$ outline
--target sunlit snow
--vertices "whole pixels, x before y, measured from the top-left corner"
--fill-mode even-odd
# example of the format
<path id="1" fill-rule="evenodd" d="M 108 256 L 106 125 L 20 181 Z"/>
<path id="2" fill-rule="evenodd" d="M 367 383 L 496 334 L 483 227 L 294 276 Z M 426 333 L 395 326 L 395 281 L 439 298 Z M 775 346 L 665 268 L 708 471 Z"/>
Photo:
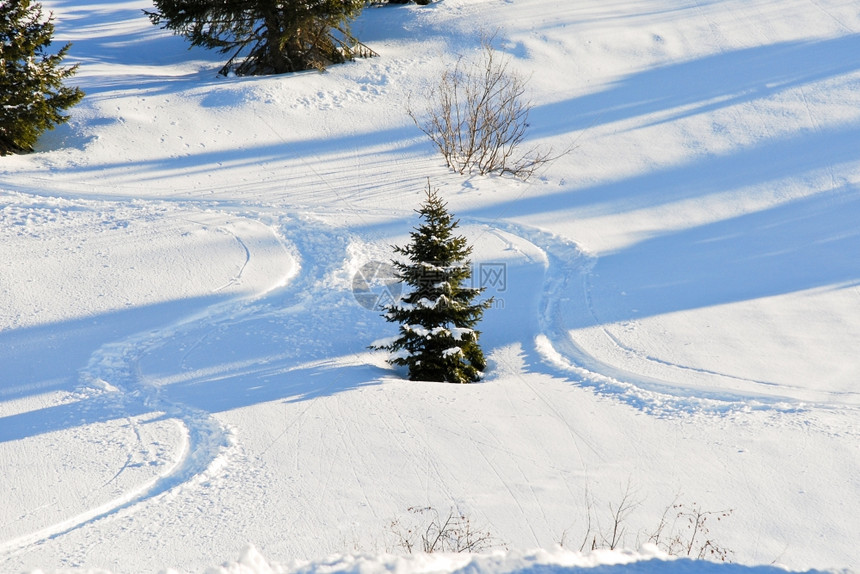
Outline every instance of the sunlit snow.
<path id="1" fill-rule="evenodd" d="M 67 123 L 41 137 L 35 154 L 0 158 L 0 571 L 384 573 L 728 572 L 849 571 L 860 563 L 860 8 L 844 0 L 459 0 L 366 8 L 352 30 L 380 56 L 301 75 L 219 78 L 220 55 L 195 48 L 148 23 L 148 0 L 43 0 L 56 19 L 55 45 L 73 41 L 67 60 L 81 66 L 70 82 L 87 92 Z M 399 296 L 388 277 L 355 277 L 369 262 L 387 262 L 409 239 L 429 179 L 472 246 L 473 284 L 494 300 L 477 329 L 489 366 L 482 381 L 469 385 L 414 382 L 367 346 L 398 334 L 379 309 Z M 570 151 L 530 181 L 453 174 L 406 112 L 455 60 L 479 54 L 481 31 L 494 33 L 494 46 L 528 82 L 530 145 Z M 415 508 L 466 517 L 489 538 L 478 554 L 407 554 L 403 538 L 427 530 Z M 707 561 L 708 540 L 733 564 Z M 690 519 L 697 511 L 705 526 L 691 539 Z"/>

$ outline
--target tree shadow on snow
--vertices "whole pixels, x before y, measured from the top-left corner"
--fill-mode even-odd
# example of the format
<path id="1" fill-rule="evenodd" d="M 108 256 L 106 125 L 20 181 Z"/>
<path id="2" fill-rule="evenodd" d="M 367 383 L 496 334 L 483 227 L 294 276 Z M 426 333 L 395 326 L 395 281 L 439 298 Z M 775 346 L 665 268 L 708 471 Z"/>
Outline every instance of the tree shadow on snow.
<path id="1" fill-rule="evenodd" d="M 565 101 L 536 107 L 530 115 L 530 123 L 534 126 L 533 137 L 543 137 L 566 134 L 600 125 L 644 117 L 643 125 L 667 122 L 769 97 L 794 88 L 860 71 L 860 35 L 855 34 L 831 39 L 786 42 L 720 53 L 684 62 L 667 64 L 630 75 L 611 84 L 604 90 Z"/>
<path id="2" fill-rule="evenodd" d="M 221 412 L 272 401 L 302 402 L 376 384 L 393 373 L 363 352 L 374 336 L 353 326 L 372 312 L 346 300 L 340 305 L 353 319 L 317 329 L 312 322 L 343 318 L 343 313 L 310 317 L 304 314 L 295 315 L 271 309 L 236 320 L 168 332 L 160 343 L 147 343 L 125 363 L 110 365 L 117 370 L 104 376 L 105 382 L 119 388 L 119 392 L 75 395 L 80 373 L 94 352 L 106 342 L 116 341 L 169 323 L 172 310 L 183 317 L 183 302 L 134 309 L 66 323 L 0 334 L 0 356 L 5 368 L 0 393 L 0 401 L 11 401 L 54 391 L 67 391 L 62 403 L 0 417 L 0 442 L 19 440 L 35 435 L 134 417 L 152 412 L 192 408 L 211 413 Z M 355 354 L 339 356 L 338 352 L 353 350 Z"/>
<path id="3" fill-rule="evenodd" d="M 827 192 L 788 202 L 772 208 L 654 237 L 598 259 L 591 273 L 590 293 L 600 314 L 596 319 L 601 323 L 610 323 L 821 288 L 837 289 L 860 285 L 860 230 L 857 226 L 857 217 L 860 212 L 860 194 L 856 188 L 849 186 L 833 192 Z M 570 328 L 592 326 L 573 323 Z"/>
<path id="4" fill-rule="evenodd" d="M 530 195 L 462 214 L 494 219 L 498 214 L 523 216 L 571 210 L 574 217 L 578 215 L 590 217 L 619 214 L 727 192 L 733 192 L 760 185 L 781 185 L 784 181 L 857 161 L 857 143 L 860 139 L 860 124 L 848 124 L 790 136 L 748 147 L 738 148 L 729 153 L 704 155 L 687 163 L 662 168 L 614 181 L 602 182 L 588 187 L 568 188 L 556 193 Z"/>
<path id="5" fill-rule="evenodd" d="M 56 16 L 56 38 L 58 42 L 70 41 L 72 45 L 66 60 L 71 64 L 82 64 L 77 74 L 69 82 L 80 87 L 91 97 L 109 90 L 142 89 L 149 95 L 172 92 L 176 81 L 202 80 L 214 78 L 224 58 L 215 51 L 192 46 L 183 38 L 152 24 L 142 10 L 123 3 L 105 0 L 88 1 L 84 6 L 79 1 L 55 0 L 51 7 Z M 181 64 L 193 61 L 206 67 L 206 71 L 186 73 L 181 76 L 167 75 L 164 66 Z M 112 66 L 106 70 L 102 68 L 105 64 Z"/>
<path id="6" fill-rule="evenodd" d="M 337 357 L 296 364 L 288 358 L 267 356 L 259 358 L 254 364 L 221 365 L 214 374 L 206 369 L 193 370 L 161 388 L 162 396 L 171 402 L 190 406 L 211 413 L 222 412 L 273 401 L 296 403 L 334 395 L 363 387 L 380 385 L 380 378 L 391 375 L 389 370 L 355 361 L 353 357 Z"/>
<path id="7" fill-rule="evenodd" d="M 81 383 L 81 371 L 86 368 L 91 357 L 102 345 L 169 324 L 195 311 L 225 301 L 225 297 L 210 296 L 180 300 L 108 312 L 82 318 L 0 332 L 0 413 L 4 412 L 3 403 L 55 392 L 75 393 Z M 93 398 L 69 398 L 67 403 L 0 417 L 0 442 L 8 441 L 94 422 L 103 422 L 128 415 L 133 416 L 142 412 L 127 413 L 127 405 L 118 404 L 112 392 L 105 396 Z"/>
<path id="8" fill-rule="evenodd" d="M 248 195 L 294 199 L 297 189 L 318 199 L 320 193 L 330 200 L 340 202 L 381 186 L 394 191 L 402 189 L 411 174 L 402 170 L 403 156 L 421 157 L 424 145 L 413 126 L 402 126 L 372 131 L 314 138 L 296 139 L 281 133 L 259 117 L 259 130 L 270 135 L 271 143 L 212 151 L 208 150 L 176 154 L 165 152 L 163 156 L 140 160 L 125 160 L 55 168 L 51 171 L 64 182 L 64 194 L 78 186 L 87 193 L 105 191 L 116 197 L 126 196 L 139 197 L 141 193 L 155 194 L 163 198 L 188 199 L 186 195 L 229 193 L 233 197 Z M 71 144 L 82 148 L 93 138 L 80 135 L 69 125 L 64 125 L 51 132 L 40 146 L 41 151 Z M 46 180 L 42 172 L 34 168 L 31 172 L 19 171 L 20 183 L 15 183 L 15 189 L 32 194 L 45 193 Z M 237 182 L 233 174 L 242 172 L 252 166 L 261 176 L 248 182 Z M 92 179 L 107 179 L 116 175 L 134 183 L 105 185 L 102 191 Z M 368 142 L 378 142 L 385 150 L 365 150 Z M 189 184 L 165 183 L 170 177 L 180 177 Z M 194 178 L 205 178 L 207 182 L 201 183 Z"/>

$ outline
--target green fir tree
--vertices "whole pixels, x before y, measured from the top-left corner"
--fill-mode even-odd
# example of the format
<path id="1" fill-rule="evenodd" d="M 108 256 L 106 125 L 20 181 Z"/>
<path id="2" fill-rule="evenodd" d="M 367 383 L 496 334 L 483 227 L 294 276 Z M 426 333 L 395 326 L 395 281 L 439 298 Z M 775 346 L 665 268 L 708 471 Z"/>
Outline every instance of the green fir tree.
<path id="1" fill-rule="evenodd" d="M 224 0 L 216 2 L 208 0 L 154 0 L 156 11 L 145 11 L 152 22 L 186 37 L 194 45 L 232 54 L 220 73 L 234 72 L 239 75 L 255 75 L 278 74 L 311 69 L 322 69 L 332 63 L 341 63 L 358 55 L 357 42 L 349 32 L 349 22 L 358 16 L 366 0 Z"/>
<path id="2" fill-rule="evenodd" d="M 76 72 L 77 66 L 64 67 L 60 65 L 72 44 L 68 43 L 55 54 L 49 54 L 46 50 L 51 44 L 54 31 L 52 14 L 45 20 L 40 3 L 32 3 L 28 0 L 3 0 L 0 4 L 0 155 L 31 152 L 40 135 L 45 131 L 65 122 L 70 118 L 62 112 L 79 102 L 85 96 L 80 89 L 65 87 L 62 83 Z"/>
<path id="3" fill-rule="evenodd" d="M 395 246 L 395 252 L 406 257 L 409 262 L 393 261 L 400 279 L 407 287 L 407 295 L 384 308 L 386 321 L 400 323 L 399 335 L 390 342 L 377 343 L 372 348 L 390 351 L 389 363 L 408 367 L 410 380 L 443 381 L 455 383 L 468 383 L 478 381 L 487 364 L 478 342 L 480 333 L 475 327 L 492 301 L 473 302 L 485 289 L 467 286 L 471 276 L 471 263 L 468 259 L 472 251 L 465 237 L 455 234 L 458 223 L 446 209 L 446 205 L 428 183 L 426 199 L 418 213 L 422 222 L 411 234 L 411 243 L 405 247 Z"/>

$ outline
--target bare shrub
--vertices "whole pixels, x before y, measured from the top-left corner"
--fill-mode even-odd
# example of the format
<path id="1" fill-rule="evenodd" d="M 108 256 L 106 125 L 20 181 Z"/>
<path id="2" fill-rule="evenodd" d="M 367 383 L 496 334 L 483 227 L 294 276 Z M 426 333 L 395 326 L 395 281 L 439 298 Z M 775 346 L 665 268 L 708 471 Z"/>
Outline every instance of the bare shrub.
<path id="1" fill-rule="evenodd" d="M 476 172 L 483 175 L 491 173 L 510 174 L 525 180 L 532 176 L 539 168 L 570 151 L 555 154 L 551 150 L 541 150 L 536 147 L 521 151 L 528 125 L 528 118 L 532 105 L 525 95 L 526 79 L 510 69 L 510 59 L 497 55 L 492 45 L 492 36 L 483 35 L 481 41 L 481 55 L 476 59 L 467 61 L 460 57 L 452 69 L 446 69 L 426 97 L 424 114 L 419 116 L 409 103 L 407 112 L 418 128 L 428 136 L 440 152 L 449 168 L 460 174 Z"/>
<path id="2" fill-rule="evenodd" d="M 709 524 L 709 519 L 714 519 L 718 522 L 734 513 L 732 509 L 716 511 L 703 511 L 696 502 L 689 505 L 674 503 L 665 510 L 659 526 L 649 537 L 649 542 L 653 543 L 671 555 L 686 556 L 702 559 L 707 558 L 722 561 L 729 561 L 733 552 L 716 542 L 711 535 Z M 674 513 L 671 525 L 667 517 Z"/>
<path id="3" fill-rule="evenodd" d="M 608 503 L 609 512 L 606 521 L 607 526 L 601 526 L 600 516 L 595 510 L 596 503 L 590 493 L 586 490 L 586 525 L 582 541 L 579 550 L 583 551 L 607 548 L 613 550 L 624 544 L 628 528 L 627 520 L 632 511 L 641 504 L 634 499 L 631 490 L 631 485 L 629 481 L 618 503 Z M 560 546 L 565 546 L 568 531 L 565 531 L 560 542 Z"/>
<path id="4" fill-rule="evenodd" d="M 462 513 L 452 510 L 443 518 L 434 507 L 411 507 L 407 510 L 415 517 L 412 524 L 404 525 L 399 518 L 391 521 L 390 530 L 397 539 L 397 545 L 408 553 L 419 552 L 431 553 L 436 552 L 479 552 L 494 546 L 494 539 L 490 533 L 474 527 L 470 518 Z"/>
<path id="5" fill-rule="evenodd" d="M 719 522 L 731 516 L 734 510 L 704 511 L 698 503 L 686 504 L 678 503 L 677 496 L 674 501 L 666 507 L 656 528 L 651 531 L 641 530 L 636 537 L 637 541 L 645 540 L 671 555 L 726 562 L 731 561 L 732 551 L 716 541 L 709 528 L 714 521 Z M 586 492 L 586 519 L 585 530 L 579 550 L 584 551 L 600 549 L 615 549 L 627 544 L 629 525 L 628 519 L 640 503 L 633 498 L 629 483 L 617 503 L 610 503 L 602 527 L 600 521 L 600 515 L 595 510 L 596 505 L 593 498 Z M 566 546 L 569 531 L 565 531 L 558 544 Z"/>

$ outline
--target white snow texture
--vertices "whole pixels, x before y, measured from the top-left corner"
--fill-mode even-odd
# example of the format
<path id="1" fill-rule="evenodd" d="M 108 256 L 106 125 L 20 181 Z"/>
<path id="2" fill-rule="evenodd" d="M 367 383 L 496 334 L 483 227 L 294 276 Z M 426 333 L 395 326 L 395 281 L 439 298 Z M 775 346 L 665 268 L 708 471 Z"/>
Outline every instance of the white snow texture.
<path id="1" fill-rule="evenodd" d="M 34 154 L 0 157 L 0 572 L 268 572 L 377 574 L 641 573 L 848 571 L 860 567 L 860 22 L 860 5 L 844 0 L 459 0 L 367 7 L 352 28 L 379 56 L 308 73 L 252 78 L 216 76 L 223 59 L 148 23 L 149 0 L 42 0 L 56 18 L 55 46 L 73 42 L 67 61 L 81 66 L 70 82 L 87 92 L 67 123 L 43 135 Z M 371 303 L 397 300 L 389 278 L 360 276 L 361 293 L 353 293 L 355 274 L 408 242 L 429 178 L 473 247 L 474 282 L 495 299 L 477 329 L 490 366 L 479 384 L 455 385 L 410 381 L 368 345 L 397 335 Z M 453 174 L 408 114 L 454 61 L 479 56 L 482 31 L 492 35 L 495 52 L 528 80 L 528 145 L 569 151 L 531 180 Z M 432 514 L 464 516 L 488 540 L 476 554 L 407 554 L 404 539 L 426 531 Z"/>

